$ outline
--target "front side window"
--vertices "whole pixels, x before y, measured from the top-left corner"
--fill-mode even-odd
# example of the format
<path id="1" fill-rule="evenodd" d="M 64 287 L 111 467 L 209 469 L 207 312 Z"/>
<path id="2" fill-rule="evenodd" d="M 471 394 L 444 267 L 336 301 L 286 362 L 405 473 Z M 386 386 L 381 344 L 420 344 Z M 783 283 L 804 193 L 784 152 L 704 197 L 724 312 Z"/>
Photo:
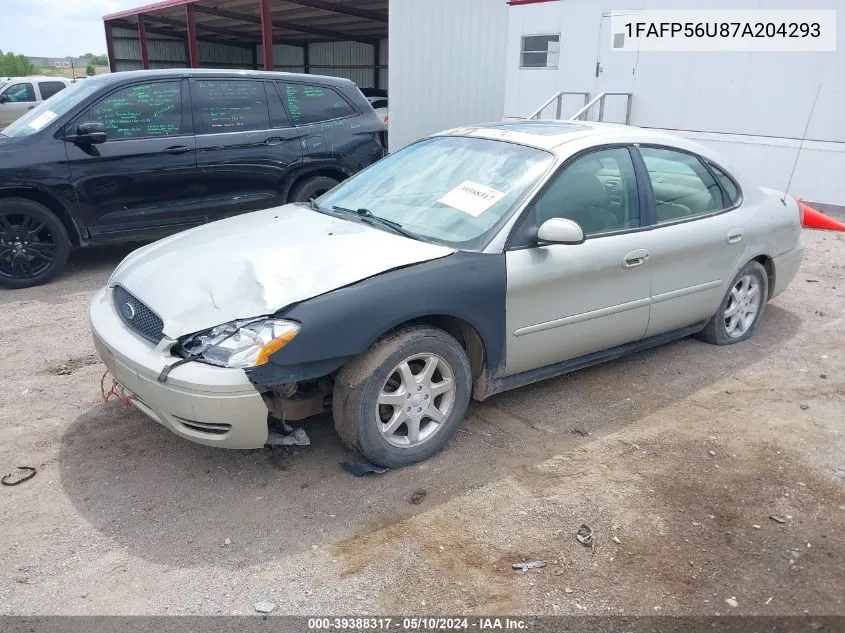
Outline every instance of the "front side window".
<path id="1" fill-rule="evenodd" d="M 563 170 L 538 197 L 533 206 L 537 228 L 550 218 L 564 218 L 573 220 L 579 224 L 587 237 L 615 231 L 630 229 L 641 226 L 638 192 L 633 162 L 628 149 L 619 147 L 595 151 L 580 157 Z"/>
<path id="2" fill-rule="evenodd" d="M 63 82 L 51 81 L 45 81 L 38 84 L 42 99 L 45 100 L 51 97 L 67 87 Z"/>
<path id="3" fill-rule="evenodd" d="M 14 103 L 35 102 L 36 98 L 34 88 L 32 83 L 20 83 L 9 86 L 2 94 L 3 101 Z"/>
<path id="4" fill-rule="evenodd" d="M 334 188 L 316 201 L 319 208 L 327 212 L 334 210 L 353 212 L 364 208 L 377 217 L 391 221 L 424 240 L 471 250 L 483 246 L 482 242 L 554 163 L 553 155 L 542 150 L 500 141 L 476 138 L 443 136 L 427 139 L 390 155 Z"/>
<path id="5" fill-rule="evenodd" d="M 92 107 L 87 121 L 104 123 L 109 140 L 173 136 L 181 134 L 182 123 L 181 92 L 181 85 L 179 81 L 169 81 L 130 86 L 113 93 Z"/>
<path id="6" fill-rule="evenodd" d="M 524 36 L 522 39 L 520 67 L 524 68 L 557 68 L 559 63 L 560 49 L 560 34 L 554 35 L 538 35 Z"/>
<path id="7" fill-rule="evenodd" d="M 691 218 L 712 213 L 725 208 L 721 188 L 703 163 L 694 155 L 678 151 L 660 148 L 642 147 L 640 150 L 645 163 L 654 193 L 657 219 L 658 224 Z"/>
<path id="8" fill-rule="evenodd" d="M 265 130 L 271 129 L 267 96 L 263 81 L 233 80 L 196 81 L 197 94 L 200 102 L 201 116 L 201 133 L 208 134 Z"/>
<path id="9" fill-rule="evenodd" d="M 355 114 L 355 110 L 350 105 L 338 92 L 331 88 L 324 86 L 309 85 L 288 83 L 280 85 L 283 97 L 294 125 L 303 125 L 342 118 Z"/>

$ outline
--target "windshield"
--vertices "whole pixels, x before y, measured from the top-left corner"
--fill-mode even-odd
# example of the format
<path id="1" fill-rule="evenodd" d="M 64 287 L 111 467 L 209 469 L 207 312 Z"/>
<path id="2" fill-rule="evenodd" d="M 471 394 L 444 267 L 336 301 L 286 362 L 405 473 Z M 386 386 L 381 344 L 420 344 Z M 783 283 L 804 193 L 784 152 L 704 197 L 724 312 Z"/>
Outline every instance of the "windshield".
<path id="1" fill-rule="evenodd" d="M 14 137 L 20 137 L 35 134 L 57 118 L 63 115 L 83 101 L 90 95 L 97 91 L 99 87 L 96 82 L 78 82 L 57 93 L 34 108 L 0 132 L 5 136 Z"/>
<path id="2" fill-rule="evenodd" d="M 375 216 L 399 224 L 403 229 L 424 239 L 462 248 L 472 248 L 505 217 L 514 205 L 552 165 L 554 156 L 542 150 L 501 141 L 464 137 L 435 137 L 415 144 L 387 157 L 336 187 L 315 201 L 322 210 L 330 210 L 336 207 L 354 211 L 365 208 Z"/>

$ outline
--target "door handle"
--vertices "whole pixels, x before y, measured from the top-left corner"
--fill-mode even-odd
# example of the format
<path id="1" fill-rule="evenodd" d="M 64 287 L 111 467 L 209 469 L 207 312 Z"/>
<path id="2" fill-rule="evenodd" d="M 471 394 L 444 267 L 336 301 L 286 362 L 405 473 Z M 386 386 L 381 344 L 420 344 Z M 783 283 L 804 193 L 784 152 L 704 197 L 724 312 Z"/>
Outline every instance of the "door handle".
<path id="1" fill-rule="evenodd" d="M 35 108 L 35 105 L 31 105 L 26 108 L 29 110 L 31 110 Z"/>
<path id="2" fill-rule="evenodd" d="M 623 267 L 630 268 L 639 266 L 645 263 L 649 257 L 648 251 L 642 249 L 628 253 L 623 259 Z"/>
<path id="3" fill-rule="evenodd" d="M 186 146 L 173 146 L 165 149 L 164 152 L 166 154 L 173 155 L 177 155 L 184 154 L 190 151 L 190 148 Z"/>
<path id="4" fill-rule="evenodd" d="M 740 229 L 735 229 L 730 231 L 727 235 L 726 241 L 728 244 L 732 244 L 739 243 L 742 239 L 743 235 L 743 231 Z"/>
<path id="5" fill-rule="evenodd" d="M 280 137 L 272 137 L 274 138 L 269 138 L 264 141 L 265 146 L 266 145 L 280 145 L 284 143 L 285 139 Z"/>

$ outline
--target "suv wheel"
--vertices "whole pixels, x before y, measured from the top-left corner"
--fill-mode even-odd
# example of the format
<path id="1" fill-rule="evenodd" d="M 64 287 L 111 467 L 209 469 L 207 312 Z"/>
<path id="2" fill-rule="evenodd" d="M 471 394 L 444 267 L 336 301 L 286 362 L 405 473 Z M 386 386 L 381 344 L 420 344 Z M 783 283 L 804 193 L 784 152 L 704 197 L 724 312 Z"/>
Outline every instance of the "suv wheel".
<path id="1" fill-rule="evenodd" d="M 67 232 L 61 221 L 48 209 L 42 205 L 27 199 L 19 198 L 0 199 L 0 286 L 8 288 L 23 288 L 43 284 L 54 278 L 66 263 L 69 253 L 69 242 Z"/>
<path id="2" fill-rule="evenodd" d="M 316 176 L 305 180 L 295 186 L 291 192 L 289 198 L 289 202 L 306 202 L 311 199 L 322 195 L 337 185 L 338 181 L 332 178 L 324 176 Z"/>
<path id="3" fill-rule="evenodd" d="M 471 378 L 469 361 L 461 345 L 451 336 L 442 330 L 426 326 L 401 329 L 384 338 L 369 350 L 346 365 L 337 377 L 333 399 L 333 413 L 336 429 L 347 446 L 358 451 L 375 464 L 391 467 L 403 466 L 427 459 L 443 447 L 463 421 L 470 398 Z"/>
<path id="4" fill-rule="evenodd" d="M 751 261 L 743 267 L 733 280 L 717 312 L 699 336 L 707 342 L 718 345 L 728 345 L 746 340 L 753 335 L 765 311 L 768 295 L 768 276 L 764 267 L 758 261 Z"/>

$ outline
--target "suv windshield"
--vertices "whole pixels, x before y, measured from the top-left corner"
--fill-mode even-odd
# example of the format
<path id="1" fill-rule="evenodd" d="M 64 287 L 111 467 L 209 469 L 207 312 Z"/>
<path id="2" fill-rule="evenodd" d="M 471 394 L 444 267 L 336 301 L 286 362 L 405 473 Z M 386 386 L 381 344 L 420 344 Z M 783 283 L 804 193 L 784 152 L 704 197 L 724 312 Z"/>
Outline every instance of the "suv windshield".
<path id="1" fill-rule="evenodd" d="M 0 131 L 0 134 L 10 137 L 20 137 L 35 134 L 56 119 L 66 113 L 99 89 L 97 82 L 86 82 L 72 84 L 49 99 L 44 101 L 7 127 Z"/>
<path id="2" fill-rule="evenodd" d="M 465 137 L 434 137 L 415 144 L 387 157 L 339 185 L 316 200 L 317 207 L 327 211 L 336 207 L 356 211 L 365 209 L 373 216 L 398 224 L 402 229 L 423 239 L 471 250 L 504 218 L 517 202 L 553 164 L 554 156 L 546 151 L 502 141 Z"/>

